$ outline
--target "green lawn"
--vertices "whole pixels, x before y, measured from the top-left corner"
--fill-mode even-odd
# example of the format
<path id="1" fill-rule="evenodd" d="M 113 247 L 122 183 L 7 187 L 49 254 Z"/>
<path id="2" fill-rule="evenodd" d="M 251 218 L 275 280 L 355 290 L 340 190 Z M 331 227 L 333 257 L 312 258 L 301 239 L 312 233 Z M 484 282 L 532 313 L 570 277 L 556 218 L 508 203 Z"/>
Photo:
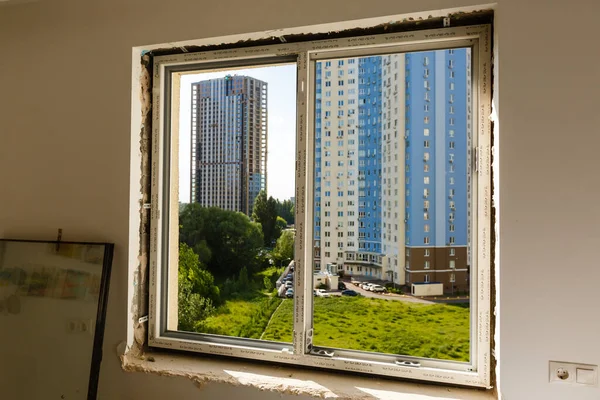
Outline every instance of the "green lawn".
<path id="1" fill-rule="evenodd" d="M 216 314 L 208 318 L 202 322 L 198 332 L 250 338 L 258 339 L 264 331 L 272 314 L 283 300 L 277 297 L 270 297 L 263 295 L 259 295 L 251 300 L 235 299 L 227 300 L 224 305 L 218 308 Z"/>
<path id="2" fill-rule="evenodd" d="M 469 309 L 463 306 L 437 304 L 433 305 L 410 303 L 399 301 L 358 297 L 334 297 L 330 298 L 315 298 L 315 332 L 314 345 L 359 350 L 461 361 L 469 361 Z M 284 300 L 264 334 L 262 339 L 288 342 L 292 342 L 293 316 L 293 301 Z"/>

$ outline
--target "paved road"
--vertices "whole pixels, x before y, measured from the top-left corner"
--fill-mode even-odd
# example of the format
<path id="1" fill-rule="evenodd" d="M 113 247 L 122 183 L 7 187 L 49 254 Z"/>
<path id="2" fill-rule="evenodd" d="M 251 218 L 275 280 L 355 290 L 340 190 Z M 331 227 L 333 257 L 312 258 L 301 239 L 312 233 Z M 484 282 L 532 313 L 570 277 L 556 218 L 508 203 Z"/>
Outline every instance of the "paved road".
<path id="1" fill-rule="evenodd" d="M 367 291 L 363 289 L 348 282 L 344 282 L 347 288 L 348 289 L 353 290 L 359 293 L 363 296 L 366 297 L 384 299 L 416 303 L 427 304 L 435 304 L 434 302 L 410 296 L 405 295 L 401 295 L 389 293 L 383 294 Z M 331 292 L 332 295 L 339 295 L 339 292 Z"/>

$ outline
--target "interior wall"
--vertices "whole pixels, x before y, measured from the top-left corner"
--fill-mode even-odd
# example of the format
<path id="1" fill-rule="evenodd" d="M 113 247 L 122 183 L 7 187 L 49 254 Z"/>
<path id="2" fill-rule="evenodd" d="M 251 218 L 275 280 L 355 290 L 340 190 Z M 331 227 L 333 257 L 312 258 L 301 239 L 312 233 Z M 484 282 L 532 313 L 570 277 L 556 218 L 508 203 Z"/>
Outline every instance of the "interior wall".
<path id="1" fill-rule="evenodd" d="M 0 232 L 6 237 L 53 239 L 62 227 L 64 240 L 108 241 L 116 243 L 99 398 L 109 399 L 156 398 L 212 398 L 230 396 L 252 399 L 275 398 L 257 390 L 212 384 L 201 390 L 187 380 L 121 372 L 115 348 L 126 337 L 129 228 L 129 180 L 131 88 L 131 49 L 135 46 L 413 12 L 477 5 L 473 0 L 384 0 L 372 2 L 349 0 L 286 2 L 270 0 L 216 2 L 140 0 L 116 1 L 43 0 L 0 8 Z M 600 3 L 589 0 L 540 1 L 497 0 L 496 12 L 497 64 L 496 108 L 499 112 L 500 240 L 499 286 L 501 301 L 499 346 L 501 389 L 505 399 L 598 399 L 600 389 L 548 384 L 548 359 L 600 364 L 600 320 L 598 316 L 600 268 L 596 251 L 600 242 L 600 190 L 598 155 L 600 115 L 596 109 L 600 76 L 597 34 L 592 28 L 600 11 Z"/>

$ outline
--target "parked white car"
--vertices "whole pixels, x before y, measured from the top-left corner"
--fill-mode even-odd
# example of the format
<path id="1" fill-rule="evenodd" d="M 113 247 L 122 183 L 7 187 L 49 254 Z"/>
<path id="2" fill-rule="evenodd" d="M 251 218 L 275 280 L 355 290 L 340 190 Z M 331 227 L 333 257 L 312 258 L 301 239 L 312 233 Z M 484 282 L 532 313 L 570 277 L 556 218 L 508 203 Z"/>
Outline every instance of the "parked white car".
<path id="1" fill-rule="evenodd" d="M 330 297 L 330 293 L 328 293 L 323 289 L 316 289 L 315 292 L 317 297 Z"/>
<path id="2" fill-rule="evenodd" d="M 360 287 L 365 290 L 369 291 L 371 290 L 371 286 L 374 284 L 370 283 L 363 283 Z"/>
<path id="3" fill-rule="evenodd" d="M 387 291 L 385 287 L 381 286 L 382 285 L 372 284 L 369 290 L 373 292 L 383 293 Z"/>

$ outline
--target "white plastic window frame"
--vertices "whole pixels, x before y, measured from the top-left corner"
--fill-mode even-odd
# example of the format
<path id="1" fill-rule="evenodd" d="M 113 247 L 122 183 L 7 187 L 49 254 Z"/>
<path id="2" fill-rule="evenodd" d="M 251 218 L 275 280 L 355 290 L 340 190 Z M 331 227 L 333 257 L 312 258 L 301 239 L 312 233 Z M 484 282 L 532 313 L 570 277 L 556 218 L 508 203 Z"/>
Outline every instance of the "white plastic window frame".
<path id="1" fill-rule="evenodd" d="M 490 388 L 491 348 L 491 274 L 490 248 L 491 216 L 491 128 L 489 118 L 491 110 L 491 28 L 488 24 L 304 42 L 158 56 L 153 58 L 153 83 L 151 217 L 150 254 L 149 319 L 148 344 L 153 347 L 219 355 L 367 374 L 478 387 Z M 469 152 L 472 163 L 472 183 L 471 250 L 474 262 L 471 267 L 470 362 L 458 362 L 407 356 L 325 348 L 313 346 L 313 312 L 312 274 L 314 150 L 315 62 L 319 60 L 456 48 L 471 47 L 472 98 L 467 135 L 472 139 Z M 297 66 L 296 179 L 296 206 L 295 281 L 293 344 L 177 331 L 177 312 L 167 313 L 167 304 L 176 304 L 178 240 L 170 240 L 178 237 L 178 207 L 177 196 L 177 137 L 173 126 L 171 105 L 179 93 L 173 89 L 173 77 L 184 72 L 271 64 L 281 62 L 295 62 Z"/>

